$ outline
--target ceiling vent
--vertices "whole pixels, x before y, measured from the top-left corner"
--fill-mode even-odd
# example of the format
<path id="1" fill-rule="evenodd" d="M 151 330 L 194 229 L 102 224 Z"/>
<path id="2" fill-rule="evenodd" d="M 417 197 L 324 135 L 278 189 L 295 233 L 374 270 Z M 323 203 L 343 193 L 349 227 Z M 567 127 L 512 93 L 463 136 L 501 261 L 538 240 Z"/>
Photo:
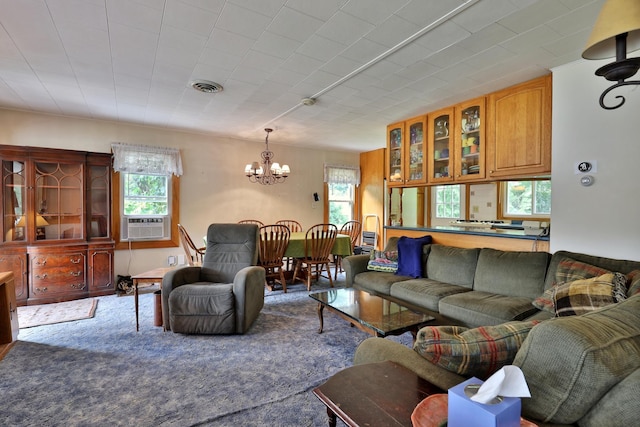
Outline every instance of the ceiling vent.
<path id="1" fill-rule="evenodd" d="M 201 92 L 208 93 L 217 93 L 223 91 L 223 86 L 217 83 L 211 81 L 205 80 L 195 80 L 190 82 L 191 87 Z"/>

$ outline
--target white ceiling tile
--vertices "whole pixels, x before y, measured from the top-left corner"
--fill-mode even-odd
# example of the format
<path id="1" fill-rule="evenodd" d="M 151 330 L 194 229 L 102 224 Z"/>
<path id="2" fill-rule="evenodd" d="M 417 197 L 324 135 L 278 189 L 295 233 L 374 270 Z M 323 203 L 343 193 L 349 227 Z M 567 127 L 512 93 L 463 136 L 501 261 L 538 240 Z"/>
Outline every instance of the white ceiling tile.
<path id="1" fill-rule="evenodd" d="M 346 13 L 342 12 L 338 12 L 333 16 L 319 29 L 318 34 L 329 39 L 350 45 L 368 33 L 375 27 L 371 24 Z"/>
<path id="2" fill-rule="evenodd" d="M 342 7 L 346 4 L 348 0 L 324 0 L 320 1 L 298 0 L 287 0 L 287 7 L 297 10 L 308 15 L 319 19 L 325 21 L 332 17 Z"/>
<path id="3" fill-rule="evenodd" d="M 412 23 L 396 15 L 389 16 L 389 18 L 366 34 L 366 38 L 373 41 L 390 48 L 395 46 L 403 42 L 423 29 L 423 27 Z"/>
<path id="4" fill-rule="evenodd" d="M 347 46 L 341 43 L 323 37 L 318 35 L 313 35 L 302 44 L 297 50 L 297 52 L 308 57 L 314 58 L 320 61 L 326 61 L 338 55 L 345 50 Z"/>
<path id="5" fill-rule="evenodd" d="M 561 35 L 557 33 L 552 29 L 545 25 L 542 25 L 520 34 L 499 45 L 514 53 L 520 53 L 525 52 L 531 49 L 531 47 L 537 43 L 544 44 L 550 43 L 562 37 Z"/>
<path id="6" fill-rule="evenodd" d="M 155 33 L 159 33 L 162 22 L 162 17 L 163 8 L 158 9 L 141 3 L 128 0 L 110 0 L 106 3 L 107 17 L 110 28 L 114 24 L 120 24 L 146 31 Z"/>
<path id="7" fill-rule="evenodd" d="M 220 29 L 251 38 L 257 38 L 267 27 L 273 19 L 249 9 L 243 8 L 233 4 L 228 3 L 223 10 L 216 25 Z"/>
<path id="8" fill-rule="evenodd" d="M 269 31 L 265 31 L 256 41 L 253 47 L 253 49 L 278 58 L 283 59 L 289 58 L 301 44 L 301 43 L 295 40 L 273 33 Z"/>
<path id="9" fill-rule="evenodd" d="M 507 0 L 482 0 L 461 12 L 451 20 L 470 32 L 474 33 L 496 22 L 496 20 L 515 12 L 517 9 L 511 1 Z"/>
<path id="10" fill-rule="evenodd" d="M 351 0 L 344 6 L 343 11 L 344 11 L 377 26 L 388 19 L 392 14 L 408 4 L 410 0 Z"/>
<path id="11" fill-rule="evenodd" d="M 530 6 L 520 10 L 498 21 L 503 26 L 517 33 L 522 33 L 527 31 L 557 17 L 567 13 L 569 9 L 561 3 L 556 0 L 539 0 Z"/>
<path id="12" fill-rule="evenodd" d="M 498 24 L 494 23 L 489 25 L 478 31 L 473 33 L 472 35 L 459 42 L 458 45 L 472 52 L 479 52 L 511 39 L 518 34 Z"/>
<path id="13" fill-rule="evenodd" d="M 207 11 L 207 10 L 174 0 L 167 0 L 163 20 L 163 27 L 166 25 L 184 30 L 190 32 L 208 37 L 219 14 Z"/>
<path id="14" fill-rule="evenodd" d="M 278 13 L 268 27 L 268 31 L 301 43 L 305 41 L 310 37 L 323 25 L 323 21 L 288 7 L 283 7 Z"/>
<path id="15" fill-rule="evenodd" d="M 438 51 L 463 40 L 470 36 L 470 33 L 466 30 L 454 23 L 449 21 L 442 24 L 435 28 L 431 31 L 417 39 L 415 43 L 422 45 L 434 51 Z"/>

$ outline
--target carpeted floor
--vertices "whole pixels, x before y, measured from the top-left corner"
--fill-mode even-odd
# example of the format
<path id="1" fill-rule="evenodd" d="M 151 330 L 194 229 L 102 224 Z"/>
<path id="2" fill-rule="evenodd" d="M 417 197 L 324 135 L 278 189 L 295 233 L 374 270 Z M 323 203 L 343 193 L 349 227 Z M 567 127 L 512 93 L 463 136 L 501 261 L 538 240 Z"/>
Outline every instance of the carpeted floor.
<path id="1" fill-rule="evenodd" d="M 0 425 L 23 426 L 101 426 L 105 425 L 170 426 L 327 426 L 326 409 L 310 391 L 339 370 L 351 366 L 355 347 L 369 336 L 331 313 L 325 313 L 324 332 L 317 335 L 318 321 L 316 307 L 303 285 L 295 285 L 285 294 L 280 291 L 266 292 L 264 309 L 249 333 L 239 336 L 189 336 L 162 332 L 162 328 L 153 326 L 153 294 L 140 295 L 140 332 L 136 333 L 133 298 L 100 297 L 94 318 L 21 330 L 18 341 L 0 363 Z M 411 341 L 410 334 L 391 338 L 408 345 Z M 312 291 L 328 287 L 326 283 L 320 283 Z"/>

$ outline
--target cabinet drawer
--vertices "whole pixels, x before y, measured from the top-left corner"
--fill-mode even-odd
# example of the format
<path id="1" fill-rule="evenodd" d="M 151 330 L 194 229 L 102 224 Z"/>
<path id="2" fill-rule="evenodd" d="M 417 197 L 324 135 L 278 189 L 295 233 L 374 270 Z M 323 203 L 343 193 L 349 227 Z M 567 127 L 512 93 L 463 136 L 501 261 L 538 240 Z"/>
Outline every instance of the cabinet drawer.
<path id="1" fill-rule="evenodd" d="M 35 255 L 31 260 L 32 270 L 45 267 L 64 267 L 76 265 L 82 265 L 84 269 L 85 261 L 85 253 L 73 252 L 75 253 L 60 254 Z"/>
<path id="2" fill-rule="evenodd" d="M 84 267 L 75 269 L 71 268 L 53 268 L 39 269 L 32 272 L 31 279 L 31 290 L 33 294 L 41 296 L 60 293 L 72 293 L 86 290 L 87 287 Z"/>

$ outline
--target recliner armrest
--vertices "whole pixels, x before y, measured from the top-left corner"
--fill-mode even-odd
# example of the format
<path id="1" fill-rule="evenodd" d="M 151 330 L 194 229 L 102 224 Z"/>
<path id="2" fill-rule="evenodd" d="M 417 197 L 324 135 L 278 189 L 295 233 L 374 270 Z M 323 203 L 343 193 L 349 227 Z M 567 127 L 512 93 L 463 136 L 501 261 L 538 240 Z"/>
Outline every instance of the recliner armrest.
<path id="1" fill-rule="evenodd" d="M 242 333 L 246 332 L 260 312 L 264 305 L 265 269 L 259 266 L 250 266 L 242 269 L 235 275 L 233 285 L 233 290 L 236 306 L 236 333 Z"/>
<path id="2" fill-rule="evenodd" d="M 171 291 L 182 285 L 200 281 L 201 266 L 190 266 L 169 271 L 164 276 L 162 282 L 162 305 L 163 321 L 165 330 L 170 330 L 169 304 L 168 301 L 169 295 Z"/>

